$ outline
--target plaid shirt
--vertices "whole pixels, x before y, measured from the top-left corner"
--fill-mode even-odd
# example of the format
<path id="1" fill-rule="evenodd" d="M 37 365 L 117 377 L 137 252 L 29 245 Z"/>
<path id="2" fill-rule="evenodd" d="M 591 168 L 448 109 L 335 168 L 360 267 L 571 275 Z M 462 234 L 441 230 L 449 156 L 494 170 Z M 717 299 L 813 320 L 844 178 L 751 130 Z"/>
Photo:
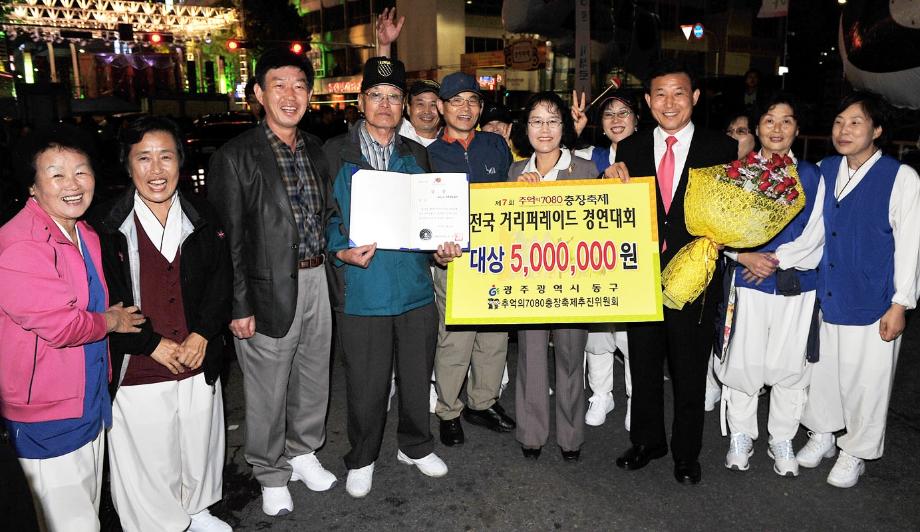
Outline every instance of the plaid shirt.
<path id="1" fill-rule="evenodd" d="M 304 141 L 299 131 L 296 135 L 296 146 L 293 151 L 268 127 L 267 122 L 263 121 L 263 128 L 274 153 L 278 168 L 287 191 L 299 236 L 299 250 L 298 259 L 302 260 L 322 254 L 325 247 L 325 235 L 322 220 L 322 197 L 317 176 L 309 159 Z"/>
<path id="2" fill-rule="evenodd" d="M 394 129 L 394 134 L 390 142 L 386 145 L 382 145 L 373 138 L 368 131 L 366 126 L 366 122 L 362 121 L 359 127 L 359 136 L 362 154 L 367 160 L 373 169 L 380 171 L 384 171 L 388 170 L 390 156 L 393 152 L 396 133 Z"/>

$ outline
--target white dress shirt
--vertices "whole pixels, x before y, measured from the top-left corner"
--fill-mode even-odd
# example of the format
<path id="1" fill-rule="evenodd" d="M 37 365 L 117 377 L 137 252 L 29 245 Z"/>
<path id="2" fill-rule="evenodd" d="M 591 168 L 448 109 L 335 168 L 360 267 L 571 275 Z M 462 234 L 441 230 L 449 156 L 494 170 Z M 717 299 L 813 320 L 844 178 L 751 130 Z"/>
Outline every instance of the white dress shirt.
<path id="1" fill-rule="evenodd" d="M 920 284 L 920 218 L 920 176 L 909 165 L 901 164 L 896 175 L 889 203 L 889 222 L 892 228 L 895 242 L 894 261 L 894 281 L 895 293 L 891 301 L 910 309 L 916 306 Z M 853 192 L 871 168 L 883 156 L 880 149 L 856 171 L 851 180 L 846 156 L 842 158 L 836 180 L 835 195 L 839 201 Z"/>
<path id="2" fill-rule="evenodd" d="M 571 151 L 563 147 L 561 150 L 561 155 L 555 166 L 545 175 L 541 175 L 541 181 L 553 181 L 557 180 L 558 171 L 567 170 L 572 162 L 572 156 Z M 536 153 L 531 155 L 531 156 L 522 173 L 533 172 L 538 172 L 536 164 Z"/>
<path id="3" fill-rule="evenodd" d="M 672 201 L 679 185 L 683 170 L 688 156 L 689 150 L 695 127 L 691 121 L 682 129 L 673 135 L 677 138 L 677 142 L 673 145 L 672 149 L 674 153 L 675 161 L 674 174 L 672 184 L 672 189 L 670 192 Z M 660 127 L 656 127 L 653 132 L 655 165 L 656 171 L 659 167 L 667 149 L 666 138 L 671 135 L 664 132 Z"/>

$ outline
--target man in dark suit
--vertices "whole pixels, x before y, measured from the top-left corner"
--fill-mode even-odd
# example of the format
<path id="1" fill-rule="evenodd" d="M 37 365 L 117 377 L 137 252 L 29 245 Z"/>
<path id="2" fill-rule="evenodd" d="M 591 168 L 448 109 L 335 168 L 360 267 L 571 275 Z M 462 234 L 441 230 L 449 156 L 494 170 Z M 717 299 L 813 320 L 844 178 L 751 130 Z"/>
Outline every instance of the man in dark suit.
<path id="1" fill-rule="evenodd" d="M 713 322 L 720 297 L 719 283 L 711 283 L 703 295 L 679 311 L 665 308 L 663 321 L 630 325 L 631 374 L 633 387 L 630 438 L 633 445 L 616 461 L 619 467 L 629 470 L 640 469 L 653 459 L 665 456 L 668 450 L 664 421 L 663 386 L 663 363 L 667 359 L 674 392 L 674 416 L 670 446 L 675 463 L 674 474 L 678 482 L 696 484 L 702 478 L 698 459 L 702 437 L 706 373 L 714 334 Z M 659 127 L 627 137 L 618 145 L 614 174 L 639 176 L 655 175 L 657 183 L 657 219 L 662 271 L 680 248 L 692 240 L 684 222 L 684 198 L 690 169 L 731 162 L 737 155 L 737 142 L 724 134 L 696 128 L 690 119 L 700 93 L 688 68 L 670 61 L 662 61 L 654 68 L 645 85 L 645 98 Z"/>
<path id="2" fill-rule="evenodd" d="M 285 49 L 266 51 L 257 62 L 255 95 L 265 110 L 264 122 L 225 144 L 210 160 L 209 197 L 222 217 L 230 249 L 233 269 L 232 331 L 244 379 L 246 399 L 246 458 L 262 488 L 262 511 L 271 516 L 290 513 L 294 507 L 287 485 L 290 480 L 301 480 L 312 491 L 325 491 L 337 481 L 319 462 L 314 453 L 324 442 L 328 399 L 331 332 L 331 313 L 325 268 L 325 229 L 333 205 L 329 188 L 329 173 L 319 139 L 297 128 L 309 104 L 314 74 L 310 61 Z"/>

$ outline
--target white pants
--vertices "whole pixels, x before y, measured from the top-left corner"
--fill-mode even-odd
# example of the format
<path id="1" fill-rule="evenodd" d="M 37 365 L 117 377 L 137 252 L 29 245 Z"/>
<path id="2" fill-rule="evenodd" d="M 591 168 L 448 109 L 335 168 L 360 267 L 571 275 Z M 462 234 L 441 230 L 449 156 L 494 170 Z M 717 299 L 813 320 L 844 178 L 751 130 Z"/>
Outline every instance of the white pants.
<path id="1" fill-rule="evenodd" d="M 220 383 L 208 386 L 203 373 L 185 380 L 121 387 L 117 392 L 113 406 L 113 425 L 109 432 L 109 457 L 112 498 L 123 528 L 128 532 L 141 531 L 180 531 L 188 527 L 191 515 L 206 509 L 221 498 L 224 457 L 224 422 Z"/>
<path id="2" fill-rule="evenodd" d="M 723 385 L 723 398 L 726 402 L 726 417 L 731 433 L 744 433 L 754 439 L 758 437 L 757 417 L 758 395 L 762 386 L 771 386 L 770 408 L 768 426 L 771 441 L 791 440 L 796 434 L 807 397 L 807 389 L 812 365 L 806 362 L 806 346 L 816 295 L 814 290 L 794 296 L 767 294 L 754 289 L 739 287 L 737 291 L 737 303 L 735 331 L 727 358 L 719 369 L 719 377 Z"/>
<path id="3" fill-rule="evenodd" d="M 597 332 L 589 332 L 588 339 L 585 349 L 585 354 L 587 369 L 587 380 L 593 394 L 600 395 L 613 392 L 613 375 L 614 353 L 618 348 L 623 355 L 625 370 L 625 385 L 627 397 L 631 396 L 631 380 L 629 368 L 629 353 L 627 332 L 611 327 L 611 331 Z"/>
<path id="4" fill-rule="evenodd" d="M 846 434 L 837 439 L 837 445 L 849 455 L 864 459 L 877 459 L 883 455 L 887 413 L 902 336 L 891 342 L 884 342 L 879 335 L 879 321 L 867 326 L 847 326 L 822 323 L 820 331 L 820 360 L 813 368 L 808 402 L 801 422 L 813 431 L 821 433 L 833 432 L 846 428 Z"/>
<path id="5" fill-rule="evenodd" d="M 19 459 L 32 494 L 41 530 L 51 532 L 79 532 L 100 531 L 98 512 L 101 492 L 104 448 L 103 432 L 100 426 L 100 432 L 94 440 L 67 454 L 49 459 Z"/>

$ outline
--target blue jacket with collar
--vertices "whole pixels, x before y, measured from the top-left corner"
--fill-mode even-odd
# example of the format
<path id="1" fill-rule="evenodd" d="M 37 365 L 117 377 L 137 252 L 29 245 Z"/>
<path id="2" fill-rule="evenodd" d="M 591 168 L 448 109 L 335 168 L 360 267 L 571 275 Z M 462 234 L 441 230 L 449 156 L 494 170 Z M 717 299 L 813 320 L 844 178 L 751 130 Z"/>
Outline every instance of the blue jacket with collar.
<path id="1" fill-rule="evenodd" d="M 506 181 L 508 170 L 512 162 L 511 152 L 504 138 L 494 133 L 477 131 L 466 150 L 459 141 L 448 142 L 441 136 L 427 148 L 432 171 L 437 172 L 455 172 L 468 174 L 470 183 L 482 183 L 501 182 Z"/>

